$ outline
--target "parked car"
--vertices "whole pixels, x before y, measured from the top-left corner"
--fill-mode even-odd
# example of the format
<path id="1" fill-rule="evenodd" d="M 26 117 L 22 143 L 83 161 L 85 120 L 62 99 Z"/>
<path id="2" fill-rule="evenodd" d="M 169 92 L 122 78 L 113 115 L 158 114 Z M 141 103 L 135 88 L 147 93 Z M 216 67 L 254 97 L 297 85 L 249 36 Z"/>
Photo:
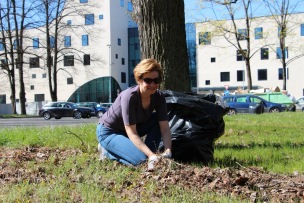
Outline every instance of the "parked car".
<path id="1" fill-rule="evenodd" d="M 300 97 L 302 98 L 298 98 L 295 103 L 296 107 L 297 110 L 304 111 L 304 97 Z"/>
<path id="2" fill-rule="evenodd" d="M 280 112 L 284 111 L 287 109 L 286 105 L 277 103 L 270 102 L 260 97 L 255 95 L 245 94 L 238 94 L 234 95 L 224 96 L 223 99 L 225 103 L 225 105 L 229 107 L 229 115 L 240 113 L 259 113 L 270 112 L 268 113 Z"/>
<path id="3" fill-rule="evenodd" d="M 76 104 L 81 107 L 88 107 L 92 109 L 91 114 L 91 116 L 97 116 L 98 118 L 102 117 L 102 116 L 108 109 L 108 108 L 103 106 L 100 104 L 96 102 L 81 102 Z"/>
<path id="4" fill-rule="evenodd" d="M 78 106 L 74 103 L 70 102 L 52 102 L 45 104 L 39 111 L 39 116 L 43 117 L 46 120 L 48 120 L 52 118 L 53 116 L 55 119 L 59 119 L 63 117 L 72 117 L 75 119 L 86 118 L 90 118 L 92 109 L 90 108 L 82 107 Z"/>
<path id="5" fill-rule="evenodd" d="M 111 107 L 113 103 L 100 103 L 100 105 L 106 108 L 110 108 Z"/>

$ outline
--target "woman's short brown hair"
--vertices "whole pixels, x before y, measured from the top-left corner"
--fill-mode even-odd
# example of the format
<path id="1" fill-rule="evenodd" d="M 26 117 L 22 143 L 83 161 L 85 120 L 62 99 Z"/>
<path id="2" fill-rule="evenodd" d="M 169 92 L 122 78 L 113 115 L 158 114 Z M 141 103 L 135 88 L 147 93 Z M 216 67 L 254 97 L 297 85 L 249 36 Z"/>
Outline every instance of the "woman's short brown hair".
<path id="1" fill-rule="evenodd" d="M 134 74 L 135 80 L 138 81 L 140 79 L 142 79 L 143 74 L 155 71 L 158 72 L 160 78 L 162 79 L 163 77 L 163 70 L 160 65 L 156 60 L 152 58 L 148 58 L 143 60 L 135 67 L 133 72 Z"/>

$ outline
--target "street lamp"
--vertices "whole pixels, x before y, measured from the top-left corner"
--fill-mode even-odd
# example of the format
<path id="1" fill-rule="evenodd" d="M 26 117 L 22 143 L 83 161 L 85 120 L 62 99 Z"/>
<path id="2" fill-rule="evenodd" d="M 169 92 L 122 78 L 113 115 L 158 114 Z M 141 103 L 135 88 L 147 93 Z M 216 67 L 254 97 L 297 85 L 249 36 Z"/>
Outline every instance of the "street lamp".
<path id="1" fill-rule="evenodd" d="M 111 96 L 112 98 L 111 93 L 111 83 L 112 85 L 111 81 L 111 77 L 112 79 L 111 74 L 111 44 L 106 45 L 109 47 L 109 103 L 112 103 L 112 99 Z"/>

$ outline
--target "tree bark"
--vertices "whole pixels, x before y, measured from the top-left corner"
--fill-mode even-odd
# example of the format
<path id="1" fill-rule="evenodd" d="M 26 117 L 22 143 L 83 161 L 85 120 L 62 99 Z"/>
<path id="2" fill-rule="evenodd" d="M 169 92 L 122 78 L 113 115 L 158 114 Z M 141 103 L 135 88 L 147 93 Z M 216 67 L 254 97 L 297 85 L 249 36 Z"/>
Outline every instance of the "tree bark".
<path id="1" fill-rule="evenodd" d="M 142 59 L 149 58 L 153 58 L 159 61 L 164 70 L 164 75 L 163 82 L 161 85 L 161 89 L 166 89 L 176 91 L 181 91 L 186 92 L 190 91 L 190 81 L 188 60 L 186 40 L 184 8 L 184 0 L 171 0 L 167 1 L 159 0 L 132 0 L 134 11 L 134 18 L 138 25 L 140 42 L 141 57 Z"/>

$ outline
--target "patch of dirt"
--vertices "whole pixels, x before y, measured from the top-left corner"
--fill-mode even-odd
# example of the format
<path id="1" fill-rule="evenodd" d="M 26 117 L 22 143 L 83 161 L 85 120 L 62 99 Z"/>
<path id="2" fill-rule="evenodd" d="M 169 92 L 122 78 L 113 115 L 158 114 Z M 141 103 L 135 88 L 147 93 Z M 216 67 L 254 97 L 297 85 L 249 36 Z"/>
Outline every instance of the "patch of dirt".
<path id="1" fill-rule="evenodd" d="M 165 159 L 161 159 L 154 171 L 150 172 L 146 171 L 146 164 L 140 166 L 144 172 L 137 178 L 140 180 L 137 187 L 132 192 L 141 194 L 144 187 L 144 183 L 149 180 L 154 180 L 157 185 L 157 188 L 164 189 L 171 185 L 177 185 L 190 191 L 197 190 L 204 192 L 212 192 L 221 195 L 236 197 L 243 199 L 250 199 L 251 202 L 295 202 L 304 203 L 304 176 L 300 174 L 285 175 L 270 173 L 256 167 L 240 167 L 240 169 L 230 168 L 195 167 L 195 166 L 177 163 L 172 160 Z M 45 148 L 31 148 L 17 149 L 1 148 L 0 157 L 0 185 L 17 184 L 25 180 L 31 183 L 38 183 L 42 181 L 48 181 L 57 179 L 51 174 L 47 174 L 44 168 L 40 167 L 33 169 L 27 165 L 28 161 L 43 162 L 47 161 L 57 165 L 61 163 L 66 157 L 75 156 L 83 152 L 80 150 L 64 150 Z M 131 192 L 125 189 L 122 194 Z M 143 187 L 140 186 L 142 181 Z M 126 186 L 131 183 L 126 183 Z"/>

